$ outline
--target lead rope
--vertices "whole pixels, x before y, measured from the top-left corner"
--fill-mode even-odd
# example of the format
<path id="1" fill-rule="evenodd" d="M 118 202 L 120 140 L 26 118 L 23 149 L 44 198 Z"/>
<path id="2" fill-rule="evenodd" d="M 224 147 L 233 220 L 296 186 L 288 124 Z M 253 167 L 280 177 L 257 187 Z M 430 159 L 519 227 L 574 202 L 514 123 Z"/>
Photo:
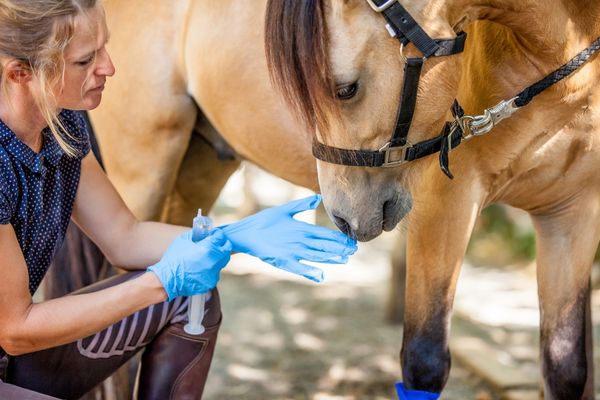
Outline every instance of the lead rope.
<path id="1" fill-rule="evenodd" d="M 522 91 L 517 97 L 514 104 L 518 107 L 522 107 L 526 105 L 537 95 L 554 84 L 559 82 L 577 70 L 591 58 L 600 48 L 600 37 L 588 47 L 563 66 L 546 77 Z"/>

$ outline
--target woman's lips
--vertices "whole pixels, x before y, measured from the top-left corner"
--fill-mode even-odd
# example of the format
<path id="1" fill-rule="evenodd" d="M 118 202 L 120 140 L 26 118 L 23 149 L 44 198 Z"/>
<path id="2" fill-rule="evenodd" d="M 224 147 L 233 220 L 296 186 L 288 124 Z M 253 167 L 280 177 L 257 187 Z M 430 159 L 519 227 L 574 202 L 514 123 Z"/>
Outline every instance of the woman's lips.
<path id="1" fill-rule="evenodd" d="M 101 85 L 91 89 L 90 91 L 103 91 L 105 87 L 105 84 L 103 84 Z"/>

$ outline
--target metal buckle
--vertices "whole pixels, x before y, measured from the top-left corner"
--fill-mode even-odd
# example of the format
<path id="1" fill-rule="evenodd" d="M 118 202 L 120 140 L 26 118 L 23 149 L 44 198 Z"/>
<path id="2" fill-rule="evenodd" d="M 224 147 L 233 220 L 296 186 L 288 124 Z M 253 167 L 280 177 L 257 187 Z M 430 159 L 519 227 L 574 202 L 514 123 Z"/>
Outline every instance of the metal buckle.
<path id="1" fill-rule="evenodd" d="M 465 141 L 472 139 L 475 136 L 471 130 L 469 123 L 473 121 L 474 117 L 470 116 L 463 116 L 461 117 L 456 117 L 454 122 L 453 122 L 451 130 L 452 134 L 458 129 L 460 128 L 462 132 L 462 140 Z"/>
<path id="2" fill-rule="evenodd" d="M 511 99 L 502 101 L 497 105 L 485 110 L 483 115 L 473 117 L 473 120 L 469 124 L 469 128 L 473 135 L 478 136 L 483 135 L 491 131 L 498 123 L 514 114 L 519 108 L 515 103 L 517 96 Z"/>
<path id="3" fill-rule="evenodd" d="M 515 102 L 517 97 L 508 100 L 504 100 L 492 107 L 485 110 L 483 115 L 457 117 L 455 123 L 461 127 L 463 131 L 463 140 L 469 140 L 476 136 L 481 136 L 488 133 L 499 123 L 503 120 L 513 115 L 520 107 L 517 107 Z"/>
<path id="4" fill-rule="evenodd" d="M 383 5 L 379 6 L 375 4 L 373 0 L 366 0 L 367 2 L 374 11 L 378 13 L 382 13 L 383 12 L 393 5 L 398 0 L 390 0 L 386 1 Z"/>
<path id="5" fill-rule="evenodd" d="M 404 146 L 398 146 L 392 147 L 390 141 L 383 146 L 383 147 L 379 149 L 379 152 L 384 152 L 384 162 L 380 167 L 395 167 L 407 163 L 406 157 L 407 151 L 411 146 L 411 144 L 407 142 Z M 392 159 L 393 154 L 400 151 L 399 157 Z"/>

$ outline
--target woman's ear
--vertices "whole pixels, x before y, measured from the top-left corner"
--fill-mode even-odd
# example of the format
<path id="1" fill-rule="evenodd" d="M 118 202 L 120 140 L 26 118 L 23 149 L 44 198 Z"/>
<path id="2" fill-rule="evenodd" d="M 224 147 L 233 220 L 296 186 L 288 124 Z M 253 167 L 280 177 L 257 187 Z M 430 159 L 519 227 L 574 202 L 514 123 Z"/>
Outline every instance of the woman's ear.
<path id="1" fill-rule="evenodd" d="M 22 61 L 18 60 L 9 60 L 4 64 L 2 69 L 3 75 L 5 75 L 8 81 L 18 84 L 22 84 L 30 82 L 32 80 L 33 76 L 30 66 Z"/>

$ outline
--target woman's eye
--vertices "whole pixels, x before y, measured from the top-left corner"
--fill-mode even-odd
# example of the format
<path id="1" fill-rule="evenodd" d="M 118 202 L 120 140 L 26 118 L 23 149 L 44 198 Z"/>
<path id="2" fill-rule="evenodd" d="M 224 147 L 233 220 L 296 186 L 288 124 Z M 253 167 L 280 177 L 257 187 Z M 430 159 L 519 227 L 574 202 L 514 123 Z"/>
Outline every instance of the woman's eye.
<path id="1" fill-rule="evenodd" d="M 81 66 L 85 66 L 89 64 L 93 61 L 93 57 L 90 57 L 90 58 L 76 62 L 76 64 Z"/>
<path id="2" fill-rule="evenodd" d="M 358 83 L 356 82 L 354 83 L 340 87 L 336 90 L 336 95 L 337 99 L 342 100 L 348 100 L 354 97 L 356 94 L 358 90 Z"/>

